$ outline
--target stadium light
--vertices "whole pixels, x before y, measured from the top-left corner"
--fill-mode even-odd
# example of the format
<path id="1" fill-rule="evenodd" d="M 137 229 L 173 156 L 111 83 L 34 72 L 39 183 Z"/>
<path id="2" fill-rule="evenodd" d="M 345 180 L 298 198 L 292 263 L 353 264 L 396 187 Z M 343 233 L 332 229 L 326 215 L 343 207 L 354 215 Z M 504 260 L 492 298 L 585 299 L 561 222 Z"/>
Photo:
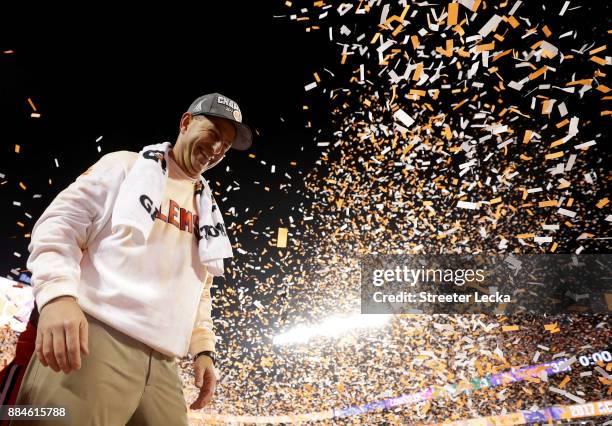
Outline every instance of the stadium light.
<path id="1" fill-rule="evenodd" d="M 299 325 L 288 331 L 280 334 L 273 338 L 273 343 L 277 345 L 299 343 L 305 343 L 312 338 L 316 336 L 336 337 L 347 332 L 352 329 L 365 328 L 372 328 L 384 326 L 390 319 L 391 315 L 363 315 L 358 313 L 347 317 L 334 316 L 317 325 L 308 326 L 304 325 Z"/>

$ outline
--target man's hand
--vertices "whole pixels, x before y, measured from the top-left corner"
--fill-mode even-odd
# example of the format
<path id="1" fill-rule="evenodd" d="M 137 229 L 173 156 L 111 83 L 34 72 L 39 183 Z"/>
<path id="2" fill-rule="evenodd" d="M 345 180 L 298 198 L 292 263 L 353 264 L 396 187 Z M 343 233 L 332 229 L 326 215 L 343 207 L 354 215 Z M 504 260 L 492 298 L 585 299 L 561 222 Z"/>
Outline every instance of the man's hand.
<path id="1" fill-rule="evenodd" d="M 43 366 L 48 366 L 58 373 L 61 369 L 65 374 L 81 368 L 81 350 L 85 355 L 89 355 L 88 344 L 88 322 L 73 296 L 62 296 L 49 301 L 41 310 L 38 325 L 35 349 L 36 355 Z"/>
<path id="2" fill-rule="evenodd" d="M 201 355 L 194 360 L 195 385 L 201 390 L 198 397 L 190 406 L 190 408 L 195 410 L 200 409 L 211 402 L 214 392 L 217 378 L 214 371 L 214 367 L 212 359 L 206 355 Z"/>

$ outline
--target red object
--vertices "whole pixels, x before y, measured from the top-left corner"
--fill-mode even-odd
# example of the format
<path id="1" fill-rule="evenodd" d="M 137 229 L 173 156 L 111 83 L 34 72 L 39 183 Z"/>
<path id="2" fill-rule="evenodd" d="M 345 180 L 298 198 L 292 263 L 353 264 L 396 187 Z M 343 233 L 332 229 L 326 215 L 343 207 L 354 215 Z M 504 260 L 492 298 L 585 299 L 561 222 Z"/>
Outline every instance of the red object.
<path id="1" fill-rule="evenodd" d="M 0 372 L 0 405 L 14 405 L 28 364 L 35 350 L 35 345 L 37 330 L 32 321 L 29 321 L 25 331 L 20 334 L 17 342 L 15 358 L 4 368 Z M 8 420 L 0 420 L 0 426 L 8 426 Z"/>

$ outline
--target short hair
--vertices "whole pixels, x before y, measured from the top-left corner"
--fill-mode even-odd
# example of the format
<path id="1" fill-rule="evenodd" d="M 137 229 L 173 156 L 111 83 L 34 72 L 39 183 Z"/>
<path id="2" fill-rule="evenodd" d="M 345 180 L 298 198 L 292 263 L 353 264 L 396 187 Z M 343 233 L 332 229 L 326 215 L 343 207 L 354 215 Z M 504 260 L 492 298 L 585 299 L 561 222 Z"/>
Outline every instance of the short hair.
<path id="1" fill-rule="evenodd" d="M 197 119 L 199 119 L 206 118 L 204 114 L 195 114 L 191 113 L 192 118 Z"/>

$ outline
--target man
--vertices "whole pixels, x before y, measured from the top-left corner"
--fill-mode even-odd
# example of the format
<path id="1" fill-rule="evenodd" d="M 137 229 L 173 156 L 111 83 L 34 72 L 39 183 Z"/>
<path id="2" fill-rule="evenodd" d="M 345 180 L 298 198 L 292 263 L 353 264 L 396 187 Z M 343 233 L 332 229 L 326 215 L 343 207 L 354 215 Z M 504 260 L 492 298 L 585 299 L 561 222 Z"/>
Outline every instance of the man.
<path id="1" fill-rule="evenodd" d="M 212 327 L 210 288 L 213 276 L 223 274 L 223 258 L 233 256 L 220 211 L 202 174 L 219 163 L 229 148 L 244 150 L 252 144 L 252 132 L 243 122 L 238 104 L 216 92 L 196 99 L 181 119 L 179 134 L 173 147 L 168 143 L 145 147 L 139 154 L 123 151 L 107 154 L 56 197 L 37 222 L 32 232 L 29 262 L 39 315 L 35 353 L 27 367 L 16 405 L 66 406 L 68 416 L 61 425 L 187 425 L 187 410 L 175 359 L 190 353 L 194 355 L 195 384 L 201 392 L 190 408 L 199 409 L 211 401 L 215 386 L 214 358 L 215 338 Z M 60 424 L 55 420 L 45 419 L 31 424 Z"/>

